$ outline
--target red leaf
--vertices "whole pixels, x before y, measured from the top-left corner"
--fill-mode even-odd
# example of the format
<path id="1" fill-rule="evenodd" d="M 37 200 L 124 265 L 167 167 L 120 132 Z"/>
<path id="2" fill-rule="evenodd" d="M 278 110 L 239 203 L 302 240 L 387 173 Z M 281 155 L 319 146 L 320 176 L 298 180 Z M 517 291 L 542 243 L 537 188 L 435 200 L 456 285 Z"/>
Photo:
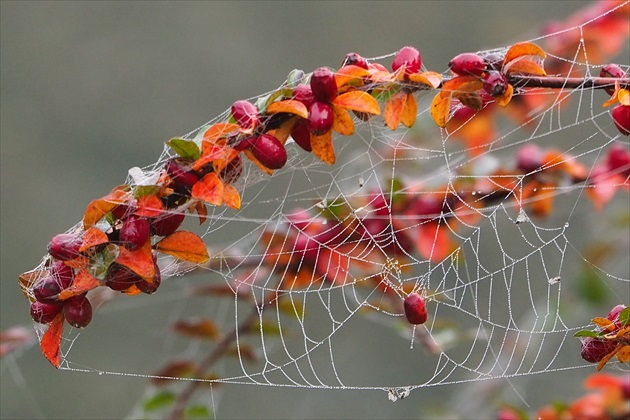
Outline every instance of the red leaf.
<path id="1" fill-rule="evenodd" d="M 214 340 L 218 339 L 220 336 L 220 332 L 218 326 L 212 320 L 206 319 L 197 319 L 193 320 L 180 320 L 173 325 L 173 329 L 178 333 L 192 338 L 196 338 Z"/>
<path id="2" fill-rule="evenodd" d="M 164 210 L 164 206 L 161 200 L 155 195 L 148 195 L 140 197 L 137 201 L 137 210 L 135 211 L 135 215 L 143 217 L 156 217 L 160 215 Z"/>
<path id="3" fill-rule="evenodd" d="M 207 262 L 209 258 L 206 246 L 202 239 L 197 235 L 191 232 L 183 230 L 180 230 L 164 238 L 155 245 L 156 250 L 162 253 L 168 254 L 183 260 L 199 264 Z"/>
<path id="4" fill-rule="evenodd" d="M 380 108 L 376 99 L 366 92 L 355 90 L 340 95 L 333 99 L 332 103 L 337 106 L 355 111 L 368 113 L 376 115 L 380 115 Z"/>
<path id="5" fill-rule="evenodd" d="M 101 285 L 100 281 L 91 275 L 88 271 L 84 269 L 80 269 L 74 279 L 70 287 L 64 290 L 59 293 L 59 300 L 65 300 L 71 297 L 84 293 L 97 287 Z"/>
<path id="6" fill-rule="evenodd" d="M 131 196 L 128 191 L 129 187 L 125 185 L 122 185 L 114 188 L 109 194 L 101 198 L 92 201 L 88 205 L 85 211 L 83 221 L 84 229 L 88 229 L 98 222 L 101 218 L 120 204 L 125 202 L 131 198 Z"/>
<path id="7" fill-rule="evenodd" d="M 224 186 L 215 172 L 208 173 L 200 180 L 195 183 L 192 188 L 192 196 L 214 205 L 221 205 L 223 202 Z"/>
<path id="8" fill-rule="evenodd" d="M 149 282 L 152 282 L 155 274 L 155 264 L 152 253 L 150 241 L 147 241 L 143 246 L 135 250 L 131 251 L 123 246 L 119 246 L 120 253 L 115 262 L 128 268 Z"/>
<path id="9" fill-rule="evenodd" d="M 85 231 L 82 240 L 82 244 L 80 248 L 79 247 L 79 252 L 83 252 L 95 246 L 105 243 L 109 242 L 107 235 L 99 229 L 95 227 L 91 227 Z"/>
<path id="10" fill-rule="evenodd" d="M 285 113 L 289 113 L 297 115 L 305 119 L 309 118 L 308 117 L 308 110 L 305 105 L 301 102 L 297 100 L 293 100 L 289 99 L 275 102 L 271 104 L 266 108 L 265 112 L 266 114 Z"/>
<path id="11" fill-rule="evenodd" d="M 217 144 L 213 141 L 205 139 L 202 142 L 202 152 L 200 158 L 195 161 L 192 166 L 192 170 L 198 170 L 208 163 L 218 159 L 224 158 L 226 146 Z"/>
<path id="12" fill-rule="evenodd" d="M 319 136 L 311 135 L 311 142 L 312 152 L 321 160 L 326 163 L 331 165 L 335 163 L 336 159 L 334 149 L 332 143 L 332 130 L 330 130 L 323 135 Z"/>
<path id="13" fill-rule="evenodd" d="M 61 311 L 53 320 L 49 325 L 47 330 L 42 337 L 40 344 L 41 351 L 49 362 L 56 368 L 59 368 L 60 362 L 61 351 L 60 349 L 65 319 L 64 318 L 63 311 Z"/>
<path id="14" fill-rule="evenodd" d="M 348 136 L 354 134 L 354 124 L 350 115 L 346 109 L 333 105 L 332 104 L 333 115 L 334 113 L 333 130 L 342 135 Z"/>

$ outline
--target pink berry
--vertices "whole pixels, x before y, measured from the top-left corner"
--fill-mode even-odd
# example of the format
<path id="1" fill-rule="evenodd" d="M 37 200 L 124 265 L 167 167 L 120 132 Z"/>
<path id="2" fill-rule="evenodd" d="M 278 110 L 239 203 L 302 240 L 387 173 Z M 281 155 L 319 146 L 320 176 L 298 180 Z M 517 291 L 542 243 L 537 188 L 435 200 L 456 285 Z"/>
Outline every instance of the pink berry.
<path id="1" fill-rule="evenodd" d="M 611 309 L 607 316 L 607 319 L 614 322 L 617 328 L 621 328 L 622 326 L 619 317 L 620 312 L 624 310 L 626 306 L 622 304 L 620 304 L 615 306 L 615 307 Z"/>
<path id="2" fill-rule="evenodd" d="M 311 152 L 312 150 L 310 139 L 310 133 L 308 129 L 308 120 L 304 120 L 302 119 L 295 125 L 291 132 L 291 136 L 298 145 L 307 152 Z"/>
<path id="3" fill-rule="evenodd" d="M 191 188 L 198 180 L 198 176 L 189 168 L 189 161 L 179 158 L 173 158 L 168 161 L 166 165 L 166 172 L 175 184 L 175 187 Z"/>
<path id="4" fill-rule="evenodd" d="M 420 70 L 422 62 L 421 60 L 421 56 L 418 50 L 411 46 L 405 46 L 398 51 L 392 63 L 392 71 L 397 71 L 400 67 L 405 66 L 405 75 L 407 76 L 414 73 L 418 73 Z"/>
<path id="5" fill-rule="evenodd" d="M 357 53 L 352 52 L 347 54 L 342 64 L 342 66 L 353 65 L 367 70 L 368 68 L 368 64 L 366 59 Z"/>
<path id="6" fill-rule="evenodd" d="M 46 324 L 50 323 L 61 310 L 62 310 L 63 304 L 62 302 L 55 302 L 47 303 L 35 301 L 31 304 L 30 311 L 31 316 L 34 321 L 39 323 Z"/>
<path id="7" fill-rule="evenodd" d="M 151 225 L 151 230 L 155 235 L 160 236 L 167 236 L 175 232 L 179 227 L 185 218 L 185 214 L 176 212 L 174 213 L 164 212 L 156 218 L 152 220 Z"/>
<path id="8" fill-rule="evenodd" d="M 613 78 L 622 78 L 625 76 L 625 72 L 621 68 L 615 64 L 608 64 L 603 66 L 600 72 L 600 77 Z M 615 86 L 611 86 L 604 89 L 609 95 L 613 95 L 615 90 Z"/>
<path id="9" fill-rule="evenodd" d="M 622 105 L 621 104 L 614 107 L 612 111 L 612 115 L 613 121 L 620 133 L 626 136 L 630 136 L 630 106 Z"/>
<path id="10" fill-rule="evenodd" d="M 456 56 L 448 63 L 449 67 L 455 74 L 462 75 L 472 75 L 481 76 L 485 70 L 486 64 L 483 58 L 477 54 L 471 53 L 463 53 Z"/>
<path id="11" fill-rule="evenodd" d="M 313 134 L 317 136 L 323 135 L 332 128 L 334 121 L 334 115 L 331 107 L 329 104 L 322 102 L 316 102 L 310 107 L 308 122 L 308 130 Z"/>
<path id="12" fill-rule="evenodd" d="M 516 159 L 516 168 L 522 172 L 527 174 L 532 172 L 538 169 L 542 166 L 542 162 L 543 154 L 542 149 L 536 144 L 528 143 L 519 148 L 517 152 Z"/>
<path id="13" fill-rule="evenodd" d="M 586 337 L 582 340 L 581 357 L 589 363 L 595 363 L 599 362 L 602 358 L 614 350 L 616 346 L 616 344 L 610 341 L 597 338 L 593 337 Z"/>
<path id="14" fill-rule="evenodd" d="M 404 309 L 405 315 L 407 319 L 410 323 L 416 325 L 423 324 L 428 320 L 428 315 L 425 302 L 423 298 L 417 293 L 410 293 L 404 300 Z"/>
<path id="15" fill-rule="evenodd" d="M 54 258 L 63 261 L 71 260 L 75 258 L 79 255 L 79 251 L 82 241 L 78 235 L 63 233 L 54 236 L 49 243 L 47 248 L 50 255 Z"/>
<path id="16" fill-rule="evenodd" d="M 627 149 L 620 144 L 615 144 L 609 148 L 607 156 L 607 166 L 610 171 L 618 171 L 625 176 L 630 176 L 630 150 Z"/>
<path id="17" fill-rule="evenodd" d="M 119 239 L 125 247 L 131 250 L 134 250 L 143 246 L 149 238 L 150 234 L 150 224 L 146 218 L 135 216 L 129 216 L 123 223 L 120 233 Z"/>
<path id="18" fill-rule="evenodd" d="M 92 307 L 90 302 L 85 295 L 77 295 L 66 300 L 63 306 L 64 315 L 67 322 L 74 327 L 78 328 L 82 328 L 88 325 L 92 318 Z"/>
<path id="19" fill-rule="evenodd" d="M 260 123 L 260 115 L 258 110 L 255 105 L 247 101 L 243 100 L 238 101 L 234 102 L 231 108 L 231 112 L 238 125 L 245 129 L 249 129 L 254 128 Z"/>
<path id="20" fill-rule="evenodd" d="M 507 80 L 504 75 L 500 71 L 492 70 L 487 72 L 483 79 L 483 87 L 485 91 L 493 97 L 497 97 L 504 94 L 507 88 L 508 84 Z"/>
<path id="21" fill-rule="evenodd" d="M 142 278 L 128 268 L 118 264 L 112 264 L 108 269 L 105 277 L 106 285 L 111 289 L 117 291 L 123 291 L 142 280 Z"/>
<path id="22" fill-rule="evenodd" d="M 266 133 L 259 136 L 254 143 L 251 152 L 263 165 L 270 169 L 280 169 L 287 163 L 287 154 L 283 144 L 278 139 L 272 135 Z"/>
<path id="23" fill-rule="evenodd" d="M 337 87 L 334 75 L 332 71 L 325 67 L 320 67 L 313 72 L 310 82 L 310 86 L 315 100 L 319 101 L 328 102 L 337 96 Z"/>
<path id="24" fill-rule="evenodd" d="M 300 84 L 294 88 L 293 93 L 293 99 L 301 102 L 308 108 L 312 107 L 311 106 L 315 101 L 312 90 L 310 85 Z"/>

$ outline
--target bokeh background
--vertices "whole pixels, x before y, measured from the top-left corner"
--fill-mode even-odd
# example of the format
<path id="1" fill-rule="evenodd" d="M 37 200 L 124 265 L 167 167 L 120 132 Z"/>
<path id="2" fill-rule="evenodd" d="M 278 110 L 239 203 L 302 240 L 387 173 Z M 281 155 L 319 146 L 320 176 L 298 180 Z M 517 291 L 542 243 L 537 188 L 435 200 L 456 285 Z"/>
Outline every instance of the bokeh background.
<path id="1" fill-rule="evenodd" d="M 1 109 L 1 266 L 0 329 L 29 324 L 28 305 L 17 285 L 17 275 L 35 266 L 45 251 L 48 239 L 79 221 L 86 204 L 124 181 L 128 168 L 154 163 L 168 138 L 186 133 L 227 109 L 234 100 L 256 96 L 278 86 L 292 68 L 308 71 L 323 65 L 338 66 L 347 52 L 355 51 L 369 58 L 394 52 L 404 45 L 413 45 L 421 50 L 426 67 L 441 71 L 456 53 L 503 46 L 534 36 L 542 23 L 550 19 L 562 19 L 588 3 L 575 1 L 500 1 L 334 2 L 58 2 L 1 1 Z M 147 382 L 142 378 L 87 374 L 53 370 L 36 346 L 2 363 L 0 407 L 1 418 L 118 418 L 130 415 Z M 470 392 L 459 385 L 415 391 L 409 399 L 391 405 L 384 395 L 369 392 L 309 390 L 230 385 L 219 390 L 224 396 L 217 408 L 217 417 L 324 418 L 430 418 L 440 404 L 454 404 L 451 396 Z M 129 353 L 144 350 L 125 348 L 125 319 L 110 318 L 119 324 L 98 340 L 98 348 L 86 348 L 106 358 L 125 359 Z M 580 391 L 580 380 L 557 384 L 546 374 L 543 396 L 527 399 L 535 404 L 577 395 Z M 499 384 L 499 388 L 518 389 L 519 379 Z M 161 323 L 145 327 L 159 334 Z"/>

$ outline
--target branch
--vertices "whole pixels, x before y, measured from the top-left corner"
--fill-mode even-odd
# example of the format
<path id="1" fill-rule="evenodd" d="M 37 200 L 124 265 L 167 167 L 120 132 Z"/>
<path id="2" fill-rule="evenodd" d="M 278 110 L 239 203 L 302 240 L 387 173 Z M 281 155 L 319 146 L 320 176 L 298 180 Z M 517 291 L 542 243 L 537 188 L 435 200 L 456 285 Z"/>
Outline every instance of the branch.
<path id="1" fill-rule="evenodd" d="M 534 76 L 517 74 L 507 76 L 508 82 L 517 87 L 535 87 L 557 89 L 568 89 L 589 88 L 598 89 L 609 88 L 619 82 L 620 87 L 626 89 L 630 88 L 630 78 L 585 77 L 587 78 L 574 77 L 570 78 L 555 76 Z"/>

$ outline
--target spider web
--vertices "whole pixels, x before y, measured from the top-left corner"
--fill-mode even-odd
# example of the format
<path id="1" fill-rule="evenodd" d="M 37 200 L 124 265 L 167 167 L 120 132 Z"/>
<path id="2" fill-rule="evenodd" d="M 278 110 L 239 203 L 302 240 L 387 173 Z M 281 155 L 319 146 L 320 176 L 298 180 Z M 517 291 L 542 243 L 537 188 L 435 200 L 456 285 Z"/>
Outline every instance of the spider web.
<path id="1" fill-rule="evenodd" d="M 210 262 L 198 266 L 162 255 L 158 261 L 164 283 L 154 297 L 130 298 L 108 290 L 96 290 L 91 296 L 98 307 L 95 318 L 133 314 L 136 320 L 120 346 L 147 352 L 157 342 L 160 361 L 173 367 L 172 358 L 203 361 L 221 342 L 232 349 L 229 357 L 212 366 L 211 377 L 179 377 L 191 381 L 307 388 L 381 390 L 394 402 L 420 388 L 593 367 L 580 359 L 575 332 L 586 327 L 594 315 L 581 298 L 577 279 L 586 271 L 620 303 L 626 303 L 630 292 L 627 217 L 630 211 L 627 193 L 620 191 L 599 211 L 588 191 L 603 187 L 592 182 L 592 176 L 612 145 L 629 145 L 613 126 L 609 110 L 600 106 L 608 98 L 601 90 L 590 88 L 515 91 L 515 113 L 503 112 L 488 129 L 492 136 L 472 144 L 466 131 L 490 108 L 463 120 L 460 125 L 439 129 L 430 120 L 431 93 L 417 92 L 418 113 L 415 127 L 390 130 L 379 116 L 366 121 L 354 117 L 356 132 L 352 137 L 334 138 L 337 164 L 327 166 L 289 140 L 287 165 L 269 177 L 248 161 L 234 186 L 241 194 L 241 210 L 212 206 L 203 226 L 188 213 L 186 227 L 198 230 L 210 250 Z M 532 40 L 548 52 L 546 66 L 563 70 L 558 77 L 598 76 L 602 62 L 590 60 L 594 53 L 585 40 L 584 30 L 612 13 L 608 11 L 590 20 Z M 138 371 L 77 350 L 82 340 L 98 340 L 98 324 L 83 331 L 71 330 L 63 340 L 61 369 L 115 375 L 143 376 L 157 382 L 167 376 L 156 363 L 152 371 Z M 162 319 L 170 325 L 180 320 L 209 320 L 221 332 L 211 344 L 169 333 L 158 338 L 153 330 L 144 333 L 142 313 L 145 306 L 159 307 Z M 541 169 L 526 173 L 515 168 L 519 150 L 530 143 L 558 151 L 558 159 Z M 424 295 L 429 321 L 414 327 L 405 320 L 402 302 L 411 291 Z M 578 181 L 563 176 L 528 192 L 529 180 L 578 161 L 588 176 Z M 175 153 L 168 146 L 153 166 L 131 169 L 126 184 L 140 185 L 156 177 Z M 229 119 L 229 111 L 182 137 L 200 142 L 207 127 Z M 553 211 L 542 215 L 537 203 L 553 201 Z M 551 47 L 559 43 L 573 55 L 555 55 Z M 508 47 L 478 52 L 482 56 L 506 53 Z M 628 188 L 628 179 L 622 177 L 613 183 L 615 189 Z M 394 54 L 368 60 L 387 64 Z M 373 354 L 383 356 L 377 366 L 368 362 Z M 533 99 L 539 100 L 537 107 L 518 107 Z M 268 97 L 274 90 L 250 100 Z"/>

